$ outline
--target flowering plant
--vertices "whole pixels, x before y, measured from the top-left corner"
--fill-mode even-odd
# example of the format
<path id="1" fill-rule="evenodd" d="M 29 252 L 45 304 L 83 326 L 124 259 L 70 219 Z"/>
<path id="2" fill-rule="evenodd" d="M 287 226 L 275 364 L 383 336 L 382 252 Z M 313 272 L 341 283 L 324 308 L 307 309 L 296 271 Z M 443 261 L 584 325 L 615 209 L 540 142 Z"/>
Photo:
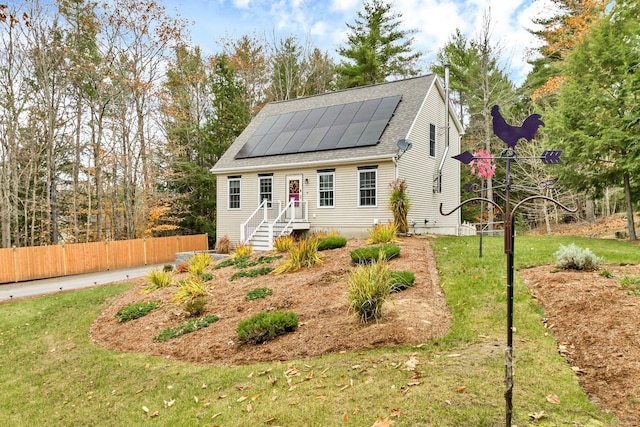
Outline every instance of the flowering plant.
<path id="1" fill-rule="evenodd" d="M 496 166 L 494 160 L 491 156 L 490 151 L 479 150 L 473 153 L 474 159 L 470 163 L 472 173 L 477 176 L 481 179 L 486 179 L 490 178 L 495 175 Z"/>

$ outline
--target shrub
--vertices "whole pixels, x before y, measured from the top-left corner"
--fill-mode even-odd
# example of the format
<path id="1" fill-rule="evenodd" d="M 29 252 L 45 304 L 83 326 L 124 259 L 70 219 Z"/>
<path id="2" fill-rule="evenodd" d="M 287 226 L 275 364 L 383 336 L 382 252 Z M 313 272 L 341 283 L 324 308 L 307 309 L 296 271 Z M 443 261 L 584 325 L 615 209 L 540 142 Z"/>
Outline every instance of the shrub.
<path id="1" fill-rule="evenodd" d="M 563 269 L 569 269 L 589 271 L 597 270 L 598 267 L 602 260 L 598 257 L 590 250 L 581 248 L 573 243 L 567 246 L 561 245 L 560 246 L 559 250 L 555 252 L 556 262 L 556 267 Z"/>
<path id="2" fill-rule="evenodd" d="M 408 233 L 408 227 L 407 216 L 411 206 L 410 200 L 406 192 L 407 188 L 407 185 L 405 180 L 401 178 L 397 178 L 390 183 L 389 185 L 391 189 L 389 201 L 389 206 L 392 211 L 397 232 L 402 233 Z"/>
<path id="3" fill-rule="evenodd" d="M 260 267 L 262 268 L 257 268 L 249 270 L 242 270 L 235 273 L 230 277 L 230 282 L 238 278 L 245 277 L 255 277 L 268 274 L 274 270 L 274 268 L 268 267 Z"/>
<path id="4" fill-rule="evenodd" d="M 246 296 L 245 295 L 245 300 L 250 301 L 258 299 L 264 298 L 267 296 L 272 295 L 272 290 L 268 288 L 260 287 L 259 288 L 255 288 L 248 292 Z"/>
<path id="5" fill-rule="evenodd" d="M 146 315 L 151 311 L 160 307 L 162 303 L 159 301 L 151 301 L 147 302 L 141 302 L 129 304 L 119 309 L 115 316 L 119 322 L 123 322 L 135 319 L 142 317 Z"/>
<path id="6" fill-rule="evenodd" d="M 325 237 L 319 238 L 318 243 L 318 251 L 320 251 L 338 248 L 345 247 L 347 243 L 347 239 L 343 237 L 337 236 L 327 236 Z"/>
<path id="7" fill-rule="evenodd" d="M 384 303 L 389 296 L 391 290 L 390 285 L 390 278 L 391 276 L 387 261 L 381 256 L 379 259 L 371 264 L 358 266 L 351 271 L 347 279 L 349 308 L 361 322 L 365 323 L 373 319 L 377 321 L 382 315 L 382 307 Z"/>
<path id="8" fill-rule="evenodd" d="M 205 269 L 210 265 L 212 260 L 210 255 L 206 253 L 195 253 L 189 260 L 188 272 L 194 276 L 199 276 L 203 274 Z"/>
<path id="9" fill-rule="evenodd" d="M 288 252 L 295 243 L 295 238 L 291 235 L 287 235 L 285 236 L 281 236 L 277 237 L 274 241 L 274 247 L 277 252 L 280 253 Z"/>
<path id="10" fill-rule="evenodd" d="M 198 276 L 203 282 L 211 281 L 213 279 L 214 275 L 211 273 L 203 273 Z"/>
<path id="11" fill-rule="evenodd" d="M 195 277 L 191 277 L 180 282 L 178 291 L 174 295 L 170 300 L 171 303 L 179 303 L 193 298 L 202 296 L 206 295 L 207 291 L 206 287 L 200 278 Z"/>
<path id="12" fill-rule="evenodd" d="M 175 269 L 174 268 L 172 264 L 165 264 L 163 267 L 163 271 L 166 272 L 171 272 Z"/>
<path id="13" fill-rule="evenodd" d="M 251 245 L 241 244 L 240 246 L 239 244 L 231 254 L 231 258 L 235 259 L 237 258 L 250 256 L 253 252 L 253 248 Z"/>
<path id="14" fill-rule="evenodd" d="M 318 242 L 317 238 L 313 236 L 310 236 L 297 242 L 289 251 L 289 258 L 278 265 L 274 270 L 274 274 L 278 274 L 292 271 L 296 271 L 304 267 L 310 267 L 321 262 L 321 260 L 318 254 Z"/>
<path id="15" fill-rule="evenodd" d="M 256 266 L 262 264 L 267 264 L 275 260 L 283 258 L 281 255 L 277 255 L 273 256 L 261 256 L 256 259 L 252 259 L 248 257 L 244 257 L 238 258 L 234 264 L 236 268 L 241 269 Z"/>
<path id="16" fill-rule="evenodd" d="M 201 297 L 197 297 L 186 301 L 185 306 L 185 310 L 190 317 L 196 317 L 201 315 L 205 312 L 207 303 L 206 299 Z"/>
<path id="17" fill-rule="evenodd" d="M 212 315 L 199 318 L 190 319 L 179 325 L 174 327 L 165 329 L 152 339 L 158 342 L 165 342 L 173 338 L 202 329 L 219 320 L 219 316 Z"/>
<path id="18" fill-rule="evenodd" d="M 189 264 L 185 262 L 179 262 L 176 267 L 176 271 L 180 273 L 184 273 L 188 272 L 189 268 Z"/>
<path id="19" fill-rule="evenodd" d="M 215 252 L 221 254 L 229 254 L 231 250 L 231 242 L 228 236 L 224 235 L 217 241 L 215 246 L 214 249 Z"/>
<path id="20" fill-rule="evenodd" d="M 400 254 L 400 248 L 395 245 L 380 245 L 378 246 L 370 246 L 356 249 L 350 252 L 351 259 L 354 264 L 365 264 L 375 262 L 381 255 L 388 261 Z"/>
<path id="21" fill-rule="evenodd" d="M 612 273 L 607 269 L 602 269 L 599 274 L 601 277 L 608 278 L 612 278 L 614 277 L 613 273 Z"/>
<path id="22" fill-rule="evenodd" d="M 154 270 L 149 272 L 147 276 L 148 283 L 144 285 L 141 290 L 141 293 L 148 293 L 152 291 L 166 287 L 172 284 L 173 276 L 172 272 L 167 272 L 163 270 Z"/>
<path id="23" fill-rule="evenodd" d="M 415 274 L 410 271 L 392 271 L 390 274 L 390 289 L 392 293 L 402 291 L 414 285 L 415 279 Z"/>
<path id="24" fill-rule="evenodd" d="M 397 241 L 397 229 L 396 225 L 392 222 L 388 222 L 383 224 L 376 224 L 369 232 L 369 236 L 367 242 L 368 244 L 391 243 Z"/>
<path id="25" fill-rule="evenodd" d="M 258 344 L 272 339 L 287 332 L 295 331 L 298 326 L 298 318 L 295 313 L 288 311 L 274 311 L 268 313 L 262 312 L 240 322 L 237 327 L 236 332 L 239 340 L 246 343 Z"/>

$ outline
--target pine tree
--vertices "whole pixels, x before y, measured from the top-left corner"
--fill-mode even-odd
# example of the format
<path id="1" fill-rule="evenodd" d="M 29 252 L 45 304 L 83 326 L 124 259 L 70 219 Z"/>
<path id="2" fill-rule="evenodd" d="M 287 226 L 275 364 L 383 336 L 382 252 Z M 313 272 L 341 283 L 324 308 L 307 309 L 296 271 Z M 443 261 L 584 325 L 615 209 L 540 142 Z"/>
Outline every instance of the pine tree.
<path id="1" fill-rule="evenodd" d="M 338 87 L 345 88 L 360 86 L 384 82 L 389 79 L 400 78 L 417 75 L 419 71 L 416 64 L 422 55 L 420 51 L 414 51 L 412 47 L 413 36 L 416 30 L 401 30 L 401 14 L 393 11 L 391 3 L 384 3 L 380 0 L 372 0 L 364 3 L 363 10 L 358 13 L 354 24 L 346 24 L 349 31 L 347 45 L 338 49 L 339 55 L 346 59 L 337 66 L 338 82 Z"/>

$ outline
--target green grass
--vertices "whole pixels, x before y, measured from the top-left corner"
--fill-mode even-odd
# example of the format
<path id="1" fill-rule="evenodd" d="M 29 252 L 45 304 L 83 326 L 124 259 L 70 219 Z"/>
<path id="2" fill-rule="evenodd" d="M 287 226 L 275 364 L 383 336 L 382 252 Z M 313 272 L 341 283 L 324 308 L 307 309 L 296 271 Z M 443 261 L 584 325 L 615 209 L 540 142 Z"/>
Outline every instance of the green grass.
<path id="1" fill-rule="evenodd" d="M 505 293 L 506 267 L 501 238 L 484 237 L 483 257 L 478 259 L 478 238 L 441 237 L 433 239 L 442 285 L 454 317 L 450 334 L 420 346 L 389 348 L 330 355 L 318 358 L 232 367 L 203 365 L 103 349 L 88 338 L 89 327 L 102 310 L 129 285 L 112 285 L 0 304 L 0 380 L 4 395 L 0 402 L 0 425 L 14 426 L 127 425 L 196 426 L 371 426 L 379 418 L 389 418 L 397 426 L 504 426 L 504 399 Z M 556 350 L 556 341 L 542 328 L 542 312 L 516 274 L 514 323 L 517 329 L 514 337 L 515 349 L 514 424 L 548 426 L 617 426 L 612 417 L 596 408 L 579 388 L 577 378 Z M 640 248 L 624 242 L 577 238 L 517 236 L 515 258 L 517 267 L 555 262 L 553 255 L 560 245 L 572 243 L 590 248 L 607 263 L 638 263 Z M 535 424 L 527 414 L 544 411 L 546 416 Z M 552 393 L 560 397 L 561 404 L 547 403 L 545 396 Z M 405 363 L 413 357 L 419 362 L 414 370 L 408 370 Z"/>

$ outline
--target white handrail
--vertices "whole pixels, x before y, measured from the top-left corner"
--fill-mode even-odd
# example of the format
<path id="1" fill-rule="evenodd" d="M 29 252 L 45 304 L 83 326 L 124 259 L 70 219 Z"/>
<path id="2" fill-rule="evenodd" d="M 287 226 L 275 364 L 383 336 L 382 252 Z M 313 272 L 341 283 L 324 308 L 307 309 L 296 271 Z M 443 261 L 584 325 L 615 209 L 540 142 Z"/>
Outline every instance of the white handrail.
<path id="1" fill-rule="evenodd" d="M 240 237 L 241 243 L 245 244 L 250 241 L 253 236 L 260 226 L 265 223 L 268 219 L 268 213 L 267 208 L 268 200 L 264 199 L 256 209 L 249 217 L 245 222 L 241 224 Z M 256 224 L 257 220 L 258 214 L 262 210 L 263 212 L 263 216 L 259 223 Z"/>

